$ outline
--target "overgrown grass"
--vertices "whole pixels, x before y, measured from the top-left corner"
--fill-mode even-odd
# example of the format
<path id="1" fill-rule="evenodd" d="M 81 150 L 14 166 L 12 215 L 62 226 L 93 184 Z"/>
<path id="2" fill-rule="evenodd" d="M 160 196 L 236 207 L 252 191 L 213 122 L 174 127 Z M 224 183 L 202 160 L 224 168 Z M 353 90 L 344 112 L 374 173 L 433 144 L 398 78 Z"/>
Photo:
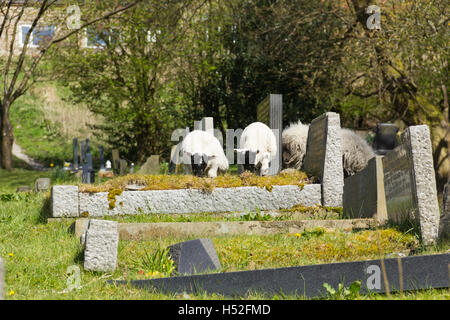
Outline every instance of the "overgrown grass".
<path id="1" fill-rule="evenodd" d="M 173 237 L 148 241 L 121 241 L 119 245 L 118 264 L 116 271 L 110 275 L 84 271 L 82 267 L 82 250 L 78 240 L 69 231 L 70 221 L 63 221 L 45 224 L 43 206 L 46 194 L 32 194 L 27 197 L 17 200 L 0 202 L 0 256 L 4 258 L 6 265 L 6 299 L 204 299 L 222 299 L 226 297 L 212 294 L 186 295 L 169 295 L 156 292 L 150 292 L 127 286 L 116 286 L 105 283 L 109 279 L 141 279 L 158 276 L 157 270 L 147 270 L 145 265 L 137 263 L 161 249 L 178 242 L 191 239 Z M 222 265 L 222 271 L 246 270 L 355 260 L 376 259 L 390 253 L 419 248 L 415 236 L 392 229 L 385 230 L 370 230 L 359 232 L 329 232 L 314 230 L 309 230 L 302 234 L 292 235 L 253 236 L 247 235 L 214 237 L 212 239 Z M 450 290 L 429 290 L 393 295 L 389 298 L 402 299 L 450 299 Z M 70 292 L 65 291 L 70 275 L 65 273 L 72 264 L 81 268 L 81 289 Z M 303 297 L 293 296 L 266 296 L 260 293 L 253 293 L 241 298 L 250 299 L 298 299 Z M 419 254 L 445 252 L 450 248 L 446 243 Z M 385 299 L 386 295 L 363 295 L 356 299 Z"/>

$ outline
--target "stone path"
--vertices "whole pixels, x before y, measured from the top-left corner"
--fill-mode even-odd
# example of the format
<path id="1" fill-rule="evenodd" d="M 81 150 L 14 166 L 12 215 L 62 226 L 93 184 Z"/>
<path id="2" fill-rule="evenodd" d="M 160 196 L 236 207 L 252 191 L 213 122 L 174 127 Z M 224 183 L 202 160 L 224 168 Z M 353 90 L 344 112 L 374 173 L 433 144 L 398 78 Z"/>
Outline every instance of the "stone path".
<path id="1" fill-rule="evenodd" d="M 18 145 L 14 142 L 12 150 L 13 155 L 15 156 L 29 165 L 33 170 L 40 171 L 46 171 L 50 169 L 48 168 L 47 168 L 43 165 L 39 163 L 25 154 L 24 155 L 23 151 L 19 145 Z"/>

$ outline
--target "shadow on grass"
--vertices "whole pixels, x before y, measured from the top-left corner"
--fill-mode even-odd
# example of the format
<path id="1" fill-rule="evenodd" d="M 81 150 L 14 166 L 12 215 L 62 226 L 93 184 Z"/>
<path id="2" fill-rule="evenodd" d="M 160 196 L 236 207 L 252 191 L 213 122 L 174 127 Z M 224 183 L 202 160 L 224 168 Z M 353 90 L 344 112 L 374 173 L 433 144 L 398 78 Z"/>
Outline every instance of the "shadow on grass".
<path id="1" fill-rule="evenodd" d="M 48 222 L 48 218 L 52 217 L 51 216 L 51 199 L 50 197 L 46 197 L 43 202 L 43 203 L 38 220 L 37 222 L 41 224 L 47 224 Z"/>

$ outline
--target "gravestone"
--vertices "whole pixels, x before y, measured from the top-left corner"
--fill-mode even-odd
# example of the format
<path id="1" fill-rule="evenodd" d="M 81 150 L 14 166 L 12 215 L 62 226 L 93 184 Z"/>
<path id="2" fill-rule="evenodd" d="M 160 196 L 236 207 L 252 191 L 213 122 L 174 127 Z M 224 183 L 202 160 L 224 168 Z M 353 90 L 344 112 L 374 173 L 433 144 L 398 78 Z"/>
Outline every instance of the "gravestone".
<path id="1" fill-rule="evenodd" d="M 169 253 L 176 267 L 177 272 L 180 274 L 191 274 L 200 273 L 213 270 L 220 269 L 221 265 L 211 239 L 197 239 L 176 244 L 169 247 Z"/>
<path id="2" fill-rule="evenodd" d="M 73 170 L 76 171 L 79 169 L 78 156 L 78 140 L 79 139 L 75 138 L 73 140 Z"/>
<path id="3" fill-rule="evenodd" d="M 102 146 L 99 147 L 100 164 L 100 171 L 105 171 L 104 158 L 104 147 Z"/>
<path id="4" fill-rule="evenodd" d="M 282 143 L 283 118 L 282 95 L 280 94 L 271 94 L 257 106 L 257 120 L 265 124 L 270 127 L 273 131 L 276 137 L 277 149 L 277 154 L 275 158 L 271 162 L 269 171 L 269 175 L 278 175 L 282 168 Z"/>
<path id="5" fill-rule="evenodd" d="M 138 173 L 140 174 L 149 175 L 158 175 L 159 173 L 159 159 L 160 159 L 159 155 L 153 155 L 149 157 L 146 162 L 140 169 Z"/>
<path id="6" fill-rule="evenodd" d="M 438 237 L 440 216 L 437 196 L 435 175 L 432 152 L 430 133 L 428 126 L 423 125 L 409 127 L 403 132 L 402 137 L 401 145 L 386 154 L 383 159 L 384 177 L 385 190 L 388 219 L 398 223 L 408 220 L 416 222 L 420 227 L 423 243 L 426 245 L 434 244 Z"/>
<path id="7" fill-rule="evenodd" d="M 345 179 L 344 182 L 343 207 L 344 215 L 349 218 L 375 218 L 378 222 L 382 223 L 387 220 L 387 215 L 386 202 L 384 188 L 384 176 L 382 160 L 382 156 L 377 156 L 369 160 L 367 167 L 358 173 Z"/>
<path id="8" fill-rule="evenodd" d="M 112 152 L 112 167 L 114 172 L 117 173 L 119 172 L 120 165 L 120 161 L 119 150 L 115 149 L 113 149 Z"/>
<path id="9" fill-rule="evenodd" d="M 119 174 L 122 176 L 127 174 L 128 173 L 127 168 L 128 164 L 126 160 L 122 159 L 120 159 L 119 162 Z"/>
<path id="10" fill-rule="evenodd" d="M 342 159 L 341 139 L 340 130 L 340 117 L 338 113 L 329 112 L 317 118 L 312 121 L 309 130 L 307 144 L 307 149 L 303 165 L 303 169 L 307 174 L 312 175 L 320 179 L 322 186 L 322 205 L 333 207 L 341 207 L 343 204 L 343 195 L 344 179 Z"/>
<path id="11" fill-rule="evenodd" d="M 215 134 L 214 131 L 214 125 L 213 118 L 211 117 L 206 117 L 201 120 L 202 130 L 207 132 L 213 135 Z"/>
<path id="12" fill-rule="evenodd" d="M 80 166 L 82 167 L 84 165 L 85 161 L 85 143 L 86 142 L 82 141 L 80 143 Z"/>
<path id="13" fill-rule="evenodd" d="M 119 239 L 118 228 L 118 221 L 96 220 L 90 220 L 88 229 L 85 236 L 84 269 L 89 271 L 108 272 L 112 272 L 115 270 L 117 262 L 117 256 Z"/>
<path id="14" fill-rule="evenodd" d="M 179 156 L 181 144 L 176 144 L 178 145 L 172 146 L 170 156 L 169 169 L 169 173 L 174 174 L 172 173 L 177 173 L 177 166 L 180 162 L 180 154 Z"/>
<path id="15" fill-rule="evenodd" d="M 450 238 L 450 179 L 446 184 L 444 188 L 443 195 L 442 207 L 442 211 L 440 219 L 439 236 L 441 238 Z"/>
<path id="16" fill-rule="evenodd" d="M 4 283 L 5 275 L 4 266 L 2 258 L 0 258 L 0 300 L 3 300 L 4 298 Z"/>
<path id="17" fill-rule="evenodd" d="M 35 181 L 35 190 L 36 192 L 47 191 L 50 189 L 51 182 L 49 178 L 40 178 Z"/>
<path id="18" fill-rule="evenodd" d="M 378 123 L 375 129 L 375 137 L 373 143 L 373 147 L 376 154 L 380 155 L 384 155 L 391 150 L 398 146 L 397 138 L 397 134 L 399 130 L 398 126 L 394 124 L 384 123 Z"/>
<path id="19" fill-rule="evenodd" d="M 20 186 L 16 189 L 16 193 L 21 193 L 21 192 L 25 193 L 29 193 L 33 192 L 33 189 L 31 187 L 27 186 Z"/>
<path id="20" fill-rule="evenodd" d="M 87 184 L 91 184 L 95 183 L 95 172 L 93 168 L 92 156 L 91 153 L 87 153 L 86 156 L 86 162 L 82 167 L 83 172 L 82 177 L 82 182 Z"/>
<path id="21" fill-rule="evenodd" d="M 245 297 L 250 292 L 264 293 L 271 296 L 276 295 L 300 295 L 310 298 L 326 297 L 330 294 L 325 290 L 324 283 L 328 284 L 337 291 L 341 285 L 345 288 L 349 288 L 355 281 L 360 281 L 360 294 L 395 292 L 402 292 L 412 290 L 449 288 L 448 266 L 450 262 L 450 254 L 446 254 L 416 256 L 378 260 L 358 261 L 267 269 L 219 273 L 162 278 L 149 280 L 121 281 L 107 281 L 112 284 L 132 285 L 139 288 L 145 288 L 152 292 L 156 291 L 174 294 L 191 293 L 197 294 L 204 293 L 210 294 L 214 293 L 234 298 L 238 296 Z"/>
<path id="22" fill-rule="evenodd" d="M 198 130 L 202 131 L 203 129 L 202 121 L 194 121 L 194 130 Z"/>

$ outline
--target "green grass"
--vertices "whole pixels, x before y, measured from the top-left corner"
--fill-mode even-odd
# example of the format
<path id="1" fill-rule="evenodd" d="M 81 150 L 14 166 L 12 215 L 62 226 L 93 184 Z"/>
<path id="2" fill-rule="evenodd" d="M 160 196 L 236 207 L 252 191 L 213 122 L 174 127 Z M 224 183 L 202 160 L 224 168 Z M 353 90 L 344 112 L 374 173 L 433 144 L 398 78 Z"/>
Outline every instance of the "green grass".
<path id="1" fill-rule="evenodd" d="M 148 264 L 148 257 L 154 257 L 157 251 L 175 243 L 191 239 L 176 237 L 144 241 L 121 241 L 119 246 L 117 270 L 110 275 L 84 271 L 82 267 L 82 249 L 78 240 L 69 232 L 71 221 L 60 221 L 46 224 L 44 204 L 49 194 L 31 194 L 12 201 L 0 201 L 0 255 L 6 262 L 6 299 L 223 299 L 227 297 L 213 294 L 183 295 L 173 295 L 147 291 L 127 286 L 115 286 L 105 283 L 108 279 L 129 280 L 150 278 L 146 265 L 153 269 L 155 264 Z M 447 252 L 450 247 L 450 243 L 443 243 L 423 251 L 414 235 L 390 228 L 383 230 L 370 230 L 355 232 L 327 232 L 315 230 L 309 230 L 297 235 L 278 235 L 256 236 L 246 235 L 213 237 L 212 239 L 222 265 L 223 272 L 327 263 L 358 260 L 375 259 L 390 253 L 413 249 L 420 250 L 415 254 L 425 254 Z M 426 290 L 394 294 L 389 296 L 380 294 L 356 296 L 357 299 L 450 299 L 450 289 L 443 290 Z M 3 183 L 0 193 L 13 192 L 18 184 L 31 184 L 37 176 L 46 173 L 36 173 L 21 169 L 9 174 L 0 170 L 0 178 Z M 81 289 L 69 292 L 65 291 L 70 276 L 65 273 L 71 265 L 77 265 L 81 270 Z M 250 299 L 304 299 L 300 296 L 268 296 L 255 292 L 239 298 Z"/>

